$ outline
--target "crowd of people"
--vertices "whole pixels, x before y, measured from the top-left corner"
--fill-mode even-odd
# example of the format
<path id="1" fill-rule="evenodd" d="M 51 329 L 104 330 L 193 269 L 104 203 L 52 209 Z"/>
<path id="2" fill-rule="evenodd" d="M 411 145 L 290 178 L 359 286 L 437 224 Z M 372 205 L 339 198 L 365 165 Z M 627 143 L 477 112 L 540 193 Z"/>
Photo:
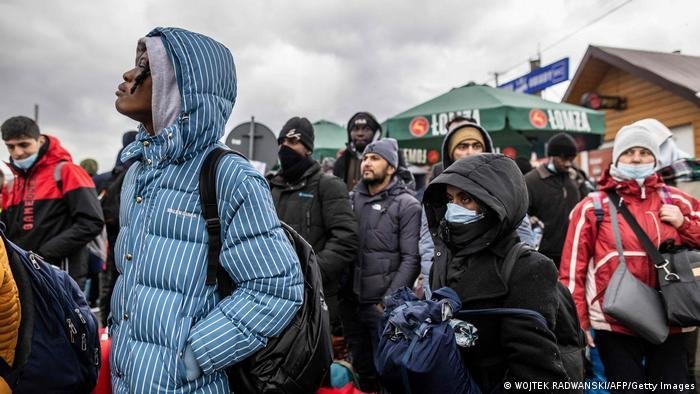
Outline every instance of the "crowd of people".
<path id="1" fill-rule="evenodd" d="M 692 196 L 665 184 L 657 170 L 682 156 L 662 124 L 650 118 L 622 128 L 614 139 L 613 162 L 596 185 L 574 164 L 578 152 L 575 140 L 565 133 L 554 135 L 546 144 L 547 160 L 535 168 L 497 153 L 488 131 L 471 118 L 451 118 L 442 148 L 442 162 L 434 167 L 420 201 L 416 197 L 416 185 L 396 141 L 382 135 L 381 125 L 370 112 L 358 112 L 349 119 L 347 148 L 338 154 L 330 175 L 312 156 L 315 138 L 313 125 L 305 117 L 291 117 L 278 133 L 279 169 L 263 176 L 241 155 L 223 156 L 215 175 L 221 231 L 220 265 L 235 284 L 236 291 L 223 297 L 207 279 L 207 225 L 200 214 L 198 175 L 206 155 L 220 144 L 237 92 L 235 67 L 229 49 L 209 37 L 175 28 L 157 28 L 137 42 L 135 66 L 124 72 L 115 103 L 117 111 L 139 123 L 138 131 L 127 132 L 113 170 L 98 175 L 93 162 L 75 163 L 56 137 L 43 133 L 32 119 L 16 115 L 0 126 L 15 179 L 3 188 L 1 215 L 6 237 L 64 270 L 93 297 L 111 336 L 110 369 L 112 390 L 117 393 L 176 392 L 229 393 L 226 368 L 251 356 L 285 329 L 304 301 L 304 276 L 299 261 L 279 222 L 283 220 L 311 245 L 317 257 L 329 318 L 335 359 L 348 360 L 360 391 L 383 392 L 381 379 L 374 366 L 386 296 L 406 286 L 426 300 L 436 288 L 449 287 L 457 293 L 464 309 L 517 308 L 534 311 L 545 319 L 545 329 L 524 316 L 483 317 L 473 321 L 480 335 L 475 346 L 460 350 L 463 361 L 483 392 L 498 392 L 506 381 L 583 381 L 586 345 L 602 359 L 601 374 L 611 381 L 688 383 L 688 327 L 672 327 L 667 341 L 654 345 L 605 313 L 602 306 L 608 284 L 619 261 L 606 193 L 615 193 L 622 198 L 656 246 L 700 248 L 700 202 Z M 0 364 L 14 369 L 15 349 L 23 321 L 20 298 L 6 254 L 0 248 Z M 658 288 L 655 266 L 628 225 L 619 224 L 624 257 L 631 272 L 649 286 Z M 109 242 L 103 269 L 91 271 L 89 245 L 104 228 Z M 503 271 L 512 249 L 525 246 L 512 267 Z M 574 352 L 562 350 L 570 343 Z"/>

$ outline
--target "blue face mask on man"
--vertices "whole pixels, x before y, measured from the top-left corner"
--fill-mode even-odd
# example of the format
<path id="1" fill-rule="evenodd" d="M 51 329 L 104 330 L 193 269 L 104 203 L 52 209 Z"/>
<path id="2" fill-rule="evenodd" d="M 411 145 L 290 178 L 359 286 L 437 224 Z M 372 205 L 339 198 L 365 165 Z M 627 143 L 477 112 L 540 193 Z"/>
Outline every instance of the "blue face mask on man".
<path id="1" fill-rule="evenodd" d="M 654 173 L 655 163 L 643 164 L 632 164 L 618 163 L 616 167 L 620 174 L 630 179 L 644 179 Z"/>
<path id="2" fill-rule="evenodd" d="M 38 157 L 38 152 L 24 159 L 13 160 L 12 162 L 16 167 L 26 171 L 28 169 L 32 167 Z"/>
<path id="3" fill-rule="evenodd" d="M 451 203 L 447 203 L 447 210 L 445 216 L 445 220 L 448 222 L 458 224 L 467 224 L 475 222 L 482 219 L 484 215 L 476 211 L 465 208 L 457 204 Z"/>

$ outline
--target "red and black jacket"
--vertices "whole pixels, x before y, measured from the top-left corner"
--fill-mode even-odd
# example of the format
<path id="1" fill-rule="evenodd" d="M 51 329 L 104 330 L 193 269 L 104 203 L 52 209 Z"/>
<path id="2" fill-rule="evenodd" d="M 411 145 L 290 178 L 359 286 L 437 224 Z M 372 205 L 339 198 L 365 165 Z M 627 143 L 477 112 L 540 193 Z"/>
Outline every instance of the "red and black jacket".
<path id="1" fill-rule="evenodd" d="M 55 137 L 46 136 L 46 142 L 40 149 L 38 158 L 34 165 L 25 172 L 9 163 L 15 177 L 14 181 L 2 190 L 2 211 L 0 217 L 5 224 L 7 237 L 23 248 L 36 252 L 55 265 L 64 266 L 68 264 L 72 277 L 79 277 L 87 273 L 87 263 L 88 255 L 85 246 L 100 233 L 104 223 L 102 211 L 92 179 L 81 167 L 73 163 L 70 155 Z M 66 162 L 60 169 L 61 185 L 57 184 L 54 174 L 55 168 L 59 162 Z"/>

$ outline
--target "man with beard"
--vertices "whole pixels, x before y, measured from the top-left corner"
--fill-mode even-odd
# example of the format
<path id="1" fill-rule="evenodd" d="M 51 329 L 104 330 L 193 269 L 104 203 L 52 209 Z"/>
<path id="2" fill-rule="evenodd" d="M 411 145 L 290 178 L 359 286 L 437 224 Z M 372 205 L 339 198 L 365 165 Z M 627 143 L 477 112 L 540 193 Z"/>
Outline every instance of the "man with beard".
<path id="1" fill-rule="evenodd" d="M 370 392 L 377 391 L 379 386 L 373 362 L 373 355 L 378 345 L 378 333 L 384 297 L 399 288 L 412 285 L 419 272 L 418 240 L 420 228 L 421 206 L 405 183 L 396 174 L 399 163 L 397 140 L 389 138 L 370 143 L 365 149 L 361 161 L 362 179 L 350 195 L 359 226 L 359 241 L 360 248 L 352 277 L 352 292 L 344 292 L 341 298 L 341 314 L 347 341 L 352 355 L 353 366 L 357 374 L 361 390 Z"/>
<path id="2" fill-rule="evenodd" d="M 362 178 L 362 173 L 360 168 L 360 164 L 362 160 L 362 154 L 366 146 L 373 141 L 378 141 L 381 137 L 381 126 L 374 116 L 368 112 L 359 112 L 352 116 L 347 125 L 348 139 L 347 147 L 336 161 L 333 170 L 333 175 L 339 177 L 346 183 L 348 191 L 351 191 Z"/>
<path id="3" fill-rule="evenodd" d="M 297 231 L 313 248 L 316 253 L 322 274 L 324 296 L 329 309 L 330 321 L 334 337 L 342 335 L 342 330 L 338 313 L 338 294 L 341 277 L 353 263 L 358 245 L 357 226 L 345 186 L 341 180 L 334 176 L 323 174 L 320 164 L 311 158 L 314 146 L 314 128 L 307 118 L 294 117 L 289 119 L 281 130 L 278 137 L 281 171 L 270 179 L 270 188 L 278 217 Z"/>

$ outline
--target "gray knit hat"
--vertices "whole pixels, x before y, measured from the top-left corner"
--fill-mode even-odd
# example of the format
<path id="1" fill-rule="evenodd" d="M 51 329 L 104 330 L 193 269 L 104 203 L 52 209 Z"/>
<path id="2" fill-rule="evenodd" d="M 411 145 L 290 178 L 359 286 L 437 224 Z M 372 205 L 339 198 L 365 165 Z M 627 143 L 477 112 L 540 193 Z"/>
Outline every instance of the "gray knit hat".
<path id="1" fill-rule="evenodd" d="M 614 140 L 613 151 L 613 164 L 616 165 L 620 156 L 626 151 L 631 148 L 640 147 L 647 149 L 654 155 L 657 164 L 660 158 L 660 152 L 658 143 L 652 130 L 650 130 L 647 124 L 638 122 L 623 127 L 619 130 Z"/>
<path id="2" fill-rule="evenodd" d="M 387 161 L 393 168 L 398 168 L 398 144 L 396 140 L 392 138 L 385 138 L 371 143 L 364 149 L 363 156 L 369 153 L 376 153 Z"/>

